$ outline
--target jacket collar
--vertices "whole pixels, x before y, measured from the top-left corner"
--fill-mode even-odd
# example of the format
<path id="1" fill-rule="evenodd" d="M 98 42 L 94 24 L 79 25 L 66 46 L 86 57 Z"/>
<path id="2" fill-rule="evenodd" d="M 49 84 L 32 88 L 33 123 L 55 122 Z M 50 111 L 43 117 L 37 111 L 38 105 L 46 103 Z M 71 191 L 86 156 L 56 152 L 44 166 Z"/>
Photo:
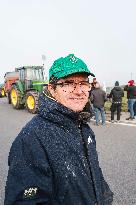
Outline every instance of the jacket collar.
<path id="1" fill-rule="evenodd" d="M 39 108 L 38 113 L 40 116 L 53 122 L 56 123 L 63 125 L 65 124 L 66 125 L 71 121 L 72 123 L 72 121 L 78 125 L 82 123 L 87 123 L 90 117 L 90 113 L 86 112 L 82 112 L 78 113 L 73 111 L 70 109 L 59 103 L 53 98 L 48 95 L 48 93 L 42 93 L 39 98 Z"/>
<path id="2" fill-rule="evenodd" d="M 65 119 L 70 119 L 74 121 L 78 121 L 78 119 L 79 113 L 77 113 L 66 107 L 59 103 L 54 99 L 50 97 L 45 93 L 42 93 L 39 98 L 39 107 L 38 114 L 44 118 L 50 120 L 54 121 L 55 122 L 59 122 L 63 123 L 67 120 Z"/>

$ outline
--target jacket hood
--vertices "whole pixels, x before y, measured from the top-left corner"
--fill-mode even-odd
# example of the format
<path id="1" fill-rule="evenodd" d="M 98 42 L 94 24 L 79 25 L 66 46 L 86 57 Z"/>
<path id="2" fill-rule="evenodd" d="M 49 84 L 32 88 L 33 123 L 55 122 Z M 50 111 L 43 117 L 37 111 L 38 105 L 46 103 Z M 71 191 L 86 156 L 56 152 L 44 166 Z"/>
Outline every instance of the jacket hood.
<path id="1" fill-rule="evenodd" d="M 115 83 L 115 86 L 119 86 L 119 82 L 117 80 Z"/>
<path id="2" fill-rule="evenodd" d="M 86 123 L 87 123 L 91 117 L 91 114 L 89 112 L 85 111 L 79 112 L 75 112 L 72 110 L 66 107 L 60 103 L 59 103 L 54 99 L 48 95 L 48 92 L 46 93 L 43 92 L 39 97 L 39 107 L 38 114 L 45 119 L 47 119 L 55 123 L 60 123 L 58 124 L 64 125 L 64 121 L 66 124 L 69 120 L 70 119 L 74 122 L 78 123 L 79 125 L 81 122 Z"/>
<path id="3" fill-rule="evenodd" d="M 114 90 L 119 91 L 123 90 L 122 89 L 121 87 L 117 86 L 116 87 L 115 85 Z"/>
<path id="4" fill-rule="evenodd" d="M 44 118 L 52 121 L 58 123 L 58 122 L 63 124 L 66 119 L 69 118 L 73 119 L 74 121 L 78 121 L 79 117 L 79 113 L 77 113 L 66 107 L 59 103 L 54 99 L 50 97 L 45 93 L 42 93 L 39 97 L 39 107 L 38 114 L 42 117 Z"/>
<path id="5" fill-rule="evenodd" d="M 128 83 L 129 85 L 133 85 L 134 84 L 134 80 L 129 80 Z"/>

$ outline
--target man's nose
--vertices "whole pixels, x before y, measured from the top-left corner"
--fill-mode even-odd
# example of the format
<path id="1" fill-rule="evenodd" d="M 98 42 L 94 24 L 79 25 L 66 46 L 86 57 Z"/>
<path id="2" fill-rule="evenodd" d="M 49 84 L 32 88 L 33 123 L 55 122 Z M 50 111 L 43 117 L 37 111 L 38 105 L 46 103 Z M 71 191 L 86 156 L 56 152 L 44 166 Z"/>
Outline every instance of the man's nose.
<path id="1" fill-rule="evenodd" d="M 80 94 L 83 93 L 83 90 L 81 85 L 77 83 L 76 82 L 73 92 L 76 93 Z"/>

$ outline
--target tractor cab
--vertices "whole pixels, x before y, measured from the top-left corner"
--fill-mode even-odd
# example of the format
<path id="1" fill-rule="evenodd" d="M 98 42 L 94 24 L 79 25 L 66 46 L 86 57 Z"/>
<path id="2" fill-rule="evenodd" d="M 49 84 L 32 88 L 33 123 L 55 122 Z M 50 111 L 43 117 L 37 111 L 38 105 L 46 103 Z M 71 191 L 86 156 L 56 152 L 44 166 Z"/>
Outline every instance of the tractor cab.
<path id="1" fill-rule="evenodd" d="M 17 68 L 15 70 L 19 72 L 19 79 L 23 84 L 23 89 L 26 91 L 34 89 L 35 90 L 42 91 L 42 84 L 44 84 L 44 80 L 43 67 L 41 66 L 27 66 L 23 67 Z"/>

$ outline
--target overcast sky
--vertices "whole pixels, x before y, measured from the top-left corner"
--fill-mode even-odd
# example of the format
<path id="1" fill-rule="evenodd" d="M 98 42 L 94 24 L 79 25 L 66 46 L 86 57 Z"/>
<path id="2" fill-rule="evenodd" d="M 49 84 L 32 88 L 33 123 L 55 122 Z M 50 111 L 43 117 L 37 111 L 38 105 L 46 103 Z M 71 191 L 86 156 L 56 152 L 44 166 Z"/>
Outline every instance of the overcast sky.
<path id="1" fill-rule="evenodd" d="M 42 55 L 44 54 L 46 57 L 45 65 L 46 73 L 55 59 L 73 53 L 78 57 L 82 58 L 100 82 L 105 82 L 107 86 L 112 86 L 117 79 L 121 84 L 125 84 L 131 77 L 136 80 L 136 1 L 134 0 L 54 0 L 8 0 L 0 0 L 0 83 L 4 81 L 4 73 L 8 71 L 13 71 L 15 67 L 27 65 L 42 65 Z"/>

